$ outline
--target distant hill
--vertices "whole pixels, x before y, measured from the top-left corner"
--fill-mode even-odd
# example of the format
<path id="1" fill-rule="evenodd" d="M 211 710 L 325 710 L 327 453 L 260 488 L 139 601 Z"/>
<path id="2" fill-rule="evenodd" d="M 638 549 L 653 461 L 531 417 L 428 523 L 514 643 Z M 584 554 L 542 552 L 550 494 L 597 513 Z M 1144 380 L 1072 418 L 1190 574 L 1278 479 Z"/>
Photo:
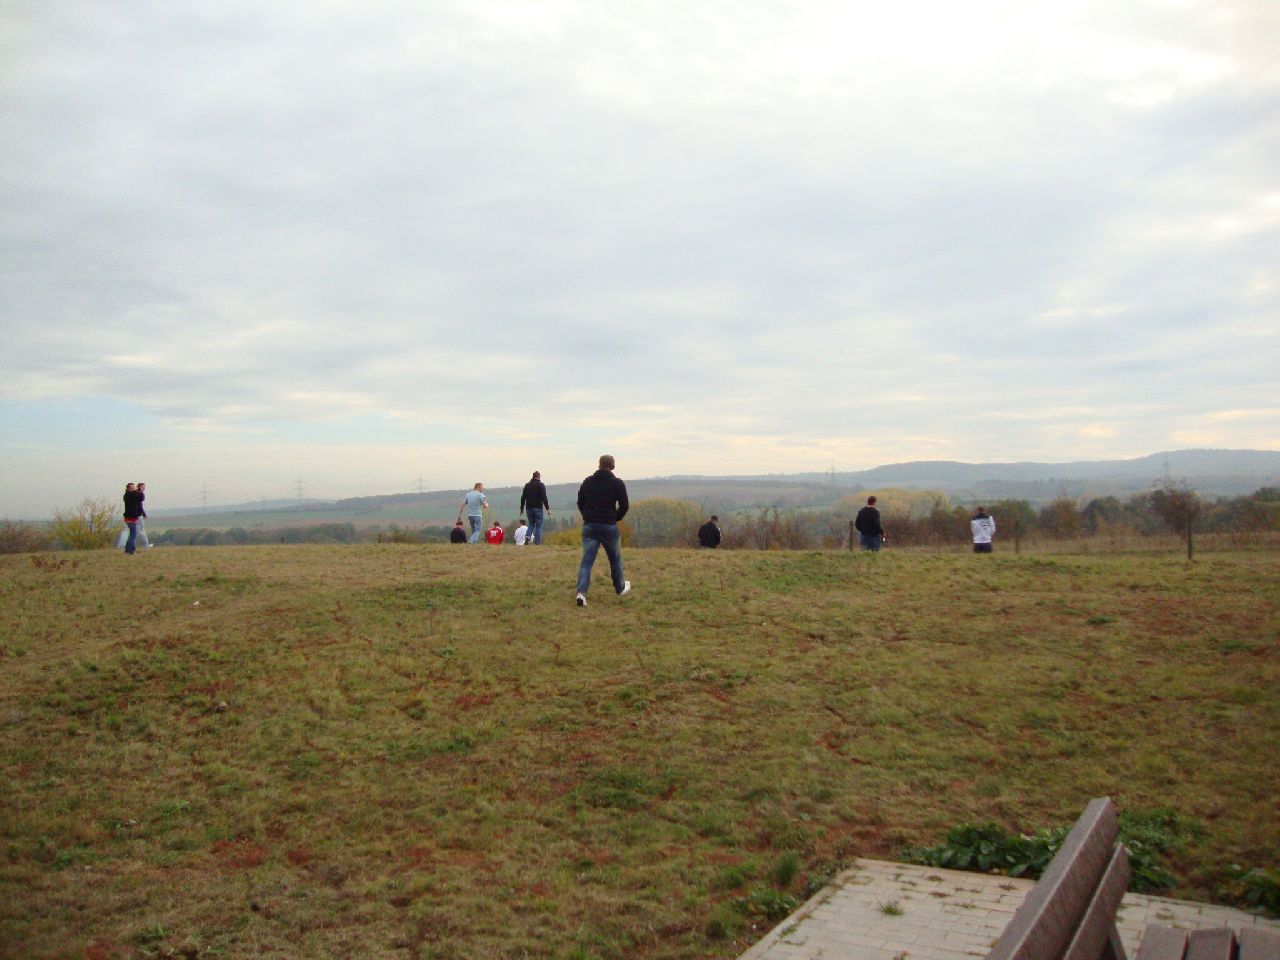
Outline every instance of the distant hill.
<path id="1" fill-rule="evenodd" d="M 196 513 L 205 514 L 220 514 L 277 511 L 288 511 L 311 508 L 315 506 L 325 506 L 334 502 L 311 498 L 282 498 L 280 499 L 265 499 L 249 503 L 203 507 L 197 508 L 191 507 L 153 510 L 148 513 L 148 518 L 157 517 L 188 516 Z"/>
<path id="2" fill-rule="evenodd" d="M 1135 459 L 1057 463 L 1024 462 L 971 464 L 955 461 L 919 461 L 886 465 L 855 473 L 799 474 L 795 478 L 813 481 L 823 477 L 842 485 L 866 488 L 890 486 L 938 489 L 951 496 L 1014 497 L 1041 500 L 1064 494 L 1071 496 L 1122 494 L 1148 489 L 1167 479 L 1187 483 L 1204 495 L 1232 496 L 1250 493 L 1263 486 L 1280 484 L 1280 451 L 1192 449 L 1159 453 Z"/>
<path id="3" fill-rule="evenodd" d="M 626 479 L 632 500 L 660 497 L 693 501 L 706 511 L 725 514 L 744 509 L 821 507 L 861 491 L 894 487 L 938 491 L 957 501 L 1020 497 L 1040 504 L 1063 495 L 1075 497 L 1125 496 L 1157 486 L 1166 479 L 1186 483 L 1205 496 L 1239 496 L 1266 486 L 1280 486 L 1280 451 L 1236 450 L 1179 450 L 1126 460 L 1055 463 L 1024 462 L 971 464 L 958 461 L 917 461 L 879 466 L 865 471 L 746 476 L 678 476 Z M 460 489 L 350 498 L 333 501 L 271 501 L 199 510 L 156 512 L 153 527 L 253 527 L 341 523 L 409 527 L 452 522 L 464 491 Z M 575 516 L 577 482 L 547 485 L 553 520 Z M 505 523 L 517 516 L 521 486 L 486 489 L 498 518 Z"/>

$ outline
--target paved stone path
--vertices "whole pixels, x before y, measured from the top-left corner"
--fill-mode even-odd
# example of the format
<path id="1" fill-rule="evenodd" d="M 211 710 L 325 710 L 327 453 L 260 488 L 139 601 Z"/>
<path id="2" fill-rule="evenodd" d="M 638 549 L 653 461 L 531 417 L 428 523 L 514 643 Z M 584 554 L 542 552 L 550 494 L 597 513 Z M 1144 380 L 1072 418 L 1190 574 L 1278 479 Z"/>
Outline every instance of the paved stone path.
<path id="1" fill-rule="evenodd" d="M 740 960 L 970 960 L 984 957 L 1032 886 L 1033 881 L 873 860 L 859 860 L 741 956 Z M 1132 893 L 1125 895 L 1117 924 L 1127 954 L 1133 957 L 1147 923 L 1156 922 L 1187 929 L 1229 926 L 1238 929 L 1255 925 L 1280 931 L 1280 921 L 1267 920 L 1230 908 Z"/>

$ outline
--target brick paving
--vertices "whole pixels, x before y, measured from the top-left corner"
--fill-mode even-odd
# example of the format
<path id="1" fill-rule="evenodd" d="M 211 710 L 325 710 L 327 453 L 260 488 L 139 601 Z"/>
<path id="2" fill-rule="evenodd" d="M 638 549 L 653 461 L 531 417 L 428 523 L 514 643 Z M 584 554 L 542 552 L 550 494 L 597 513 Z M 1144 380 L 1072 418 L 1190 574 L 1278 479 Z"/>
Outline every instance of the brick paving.
<path id="1" fill-rule="evenodd" d="M 970 960 L 984 957 L 1032 886 L 1033 881 L 873 860 L 859 860 L 741 956 L 740 960 Z M 1256 925 L 1280 932 L 1280 923 L 1227 907 L 1131 893 L 1124 897 L 1117 924 L 1126 952 L 1132 958 L 1148 923 L 1157 922 L 1190 930 L 1225 926 L 1240 929 Z"/>

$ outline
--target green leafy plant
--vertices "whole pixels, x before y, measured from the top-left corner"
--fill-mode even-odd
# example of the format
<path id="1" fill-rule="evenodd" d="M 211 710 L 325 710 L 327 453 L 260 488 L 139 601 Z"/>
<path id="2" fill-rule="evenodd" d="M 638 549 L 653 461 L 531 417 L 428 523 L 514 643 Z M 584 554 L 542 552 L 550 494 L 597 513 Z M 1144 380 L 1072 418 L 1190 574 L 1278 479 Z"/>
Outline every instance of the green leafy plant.
<path id="1" fill-rule="evenodd" d="M 1242 904 L 1249 908 L 1273 917 L 1280 917 L 1280 869 L 1263 867 L 1247 868 L 1234 864 L 1229 868 L 1227 881 L 1223 884 L 1220 892 L 1225 898 Z"/>
<path id="2" fill-rule="evenodd" d="M 936 846 L 906 851 L 908 861 L 952 869 L 980 872 L 996 872 L 1016 877 L 1027 876 L 1038 877 L 1057 851 L 1067 831 L 1066 827 L 1040 831 L 1032 835 L 1014 835 L 992 822 L 979 825 L 964 823 L 949 831 L 943 843 Z"/>
<path id="3" fill-rule="evenodd" d="M 737 899 L 732 903 L 738 912 L 747 916 L 761 918 L 771 921 L 779 921 L 797 908 L 798 904 L 795 898 L 778 890 L 761 888 L 754 891 L 745 897 Z"/>
<path id="4" fill-rule="evenodd" d="M 1013 834 L 996 824 L 989 822 L 981 825 L 962 824 L 949 831 L 942 844 L 905 851 L 905 858 L 910 862 L 952 869 L 999 873 L 1015 877 L 1038 878 L 1060 848 L 1070 827 L 1043 828 L 1032 834 Z M 1202 832 L 1198 823 L 1168 810 L 1145 811 L 1119 814 L 1119 835 L 1129 854 L 1132 877 L 1129 888 L 1140 893 L 1168 889 L 1176 883 L 1175 878 L 1160 863 L 1160 855 Z"/>

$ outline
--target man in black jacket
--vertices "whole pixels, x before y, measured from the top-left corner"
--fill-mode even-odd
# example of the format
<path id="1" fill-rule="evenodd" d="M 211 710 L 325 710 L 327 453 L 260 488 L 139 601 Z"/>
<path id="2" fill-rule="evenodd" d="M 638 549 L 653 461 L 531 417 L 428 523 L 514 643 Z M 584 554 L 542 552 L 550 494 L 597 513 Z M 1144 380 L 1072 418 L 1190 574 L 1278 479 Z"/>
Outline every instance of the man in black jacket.
<path id="1" fill-rule="evenodd" d="M 524 485 L 518 511 L 527 518 L 526 544 L 541 545 L 544 520 L 545 515 L 550 513 L 550 509 L 545 486 L 541 480 L 539 471 L 534 471 L 531 480 Z"/>
<path id="2" fill-rule="evenodd" d="M 711 549 L 715 549 L 719 544 L 721 540 L 721 532 L 718 526 L 718 516 L 713 515 L 710 519 L 699 528 L 698 535 L 698 539 L 701 547 Z"/>
<path id="3" fill-rule="evenodd" d="M 579 607 L 586 605 L 592 569 L 599 549 L 602 545 L 609 560 L 612 582 L 618 596 L 626 595 L 631 589 L 631 583 L 624 579 L 622 559 L 620 549 L 621 537 L 618 524 L 628 512 L 629 504 L 625 483 L 613 474 L 615 463 L 613 456 L 605 454 L 599 458 L 599 469 L 583 481 L 577 496 L 577 505 L 583 519 L 582 533 L 583 553 L 577 580 L 576 602 Z"/>
<path id="4" fill-rule="evenodd" d="M 867 505 L 860 510 L 855 519 L 855 529 L 860 533 L 860 543 L 862 551 L 878 551 L 885 538 L 880 519 L 880 514 L 875 505 L 877 501 L 875 496 L 870 496 L 867 501 Z"/>

